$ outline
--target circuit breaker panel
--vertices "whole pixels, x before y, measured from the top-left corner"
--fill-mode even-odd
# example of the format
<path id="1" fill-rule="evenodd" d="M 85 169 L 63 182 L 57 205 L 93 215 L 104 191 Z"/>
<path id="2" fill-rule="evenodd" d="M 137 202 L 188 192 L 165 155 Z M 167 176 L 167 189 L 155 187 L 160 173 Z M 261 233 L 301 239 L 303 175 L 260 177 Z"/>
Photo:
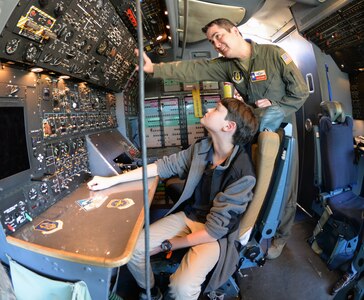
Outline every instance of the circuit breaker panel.
<path id="1" fill-rule="evenodd" d="M 136 31 L 136 9 L 134 1 L 85 0 L 35 1 L 0 1 L 1 18 L 0 23 L 0 123 L 1 127 L 0 172 L 0 222 L 7 235 L 12 233 L 73 191 L 91 175 L 90 166 L 95 165 L 90 161 L 89 136 L 106 136 L 118 127 L 116 112 L 116 93 L 122 93 L 121 101 L 125 101 L 121 115 L 137 116 L 138 82 L 135 67 L 136 60 L 133 49 L 137 48 Z M 167 39 L 166 27 L 163 20 L 155 14 L 162 8 L 156 6 L 157 0 L 148 0 L 142 2 L 144 22 L 156 20 L 145 25 L 143 43 L 151 49 Z M 119 140 L 117 144 L 120 149 L 113 149 L 118 156 L 125 152 L 132 159 L 138 157 L 140 151 L 124 137 L 118 134 Z"/>
<path id="2" fill-rule="evenodd" d="M 0 58 L 23 64 L 30 67 L 35 66 L 44 68 L 61 74 L 65 74 L 115 91 L 121 91 L 134 70 L 136 61 L 133 50 L 137 48 L 136 39 L 136 22 L 134 1 L 122 1 L 122 4 L 117 1 L 97 1 L 75 0 L 45 1 L 30 1 L 20 0 L 13 10 L 8 12 L 9 17 L 5 25 L 0 38 L 1 49 Z M 160 43 L 167 39 L 166 30 L 163 20 L 151 21 L 144 30 L 145 40 L 149 48 L 155 46 L 156 42 Z M 157 15 L 155 9 L 157 1 L 143 1 L 143 9 L 147 10 L 143 18 L 150 20 L 155 19 Z M 157 23 L 157 27 L 150 25 Z"/>

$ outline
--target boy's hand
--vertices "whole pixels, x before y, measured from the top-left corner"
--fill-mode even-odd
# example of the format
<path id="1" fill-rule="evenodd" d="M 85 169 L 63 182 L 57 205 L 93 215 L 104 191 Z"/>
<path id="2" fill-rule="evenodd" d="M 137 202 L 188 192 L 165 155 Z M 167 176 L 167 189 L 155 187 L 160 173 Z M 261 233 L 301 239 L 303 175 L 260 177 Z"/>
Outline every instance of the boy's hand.
<path id="1" fill-rule="evenodd" d="M 92 180 L 87 183 L 88 188 L 93 191 L 105 189 L 110 187 L 114 184 L 113 183 L 111 179 L 113 177 L 107 177 L 95 176 Z"/>

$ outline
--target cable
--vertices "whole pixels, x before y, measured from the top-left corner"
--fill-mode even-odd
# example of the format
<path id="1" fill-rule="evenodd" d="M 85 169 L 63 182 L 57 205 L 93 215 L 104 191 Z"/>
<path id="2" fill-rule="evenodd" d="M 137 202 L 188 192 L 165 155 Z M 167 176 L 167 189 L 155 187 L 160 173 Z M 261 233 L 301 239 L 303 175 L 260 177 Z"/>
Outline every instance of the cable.
<path id="1" fill-rule="evenodd" d="M 150 282 L 150 267 L 149 244 L 149 202 L 148 191 L 147 168 L 147 164 L 145 130 L 145 119 L 144 100 L 145 96 L 144 91 L 144 72 L 143 65 L 144 67 L 143 50 L 144 52 L 143 37 L 142 22 L 140 1 L 136 0 L 137 34 L 138 39 L 139 61 L 139 71 L 138 75 L 139 81 L 139 111 L 140 113 L 139 118 L 140 126 L 141 150 L 143 166 L 143 197 L 144 203 L 145 243 L 145 269 L 146 287 L 147 299 L 151 299 Z"/>
<path id="2" fill-rule="evenodd" d="M 329 77 L 329 69 L 327 64 L 325 64 L 326 76 L 328 87 L 329 100 L 331 103 L 332 99 L 332 94 L 331 85 Z"/>

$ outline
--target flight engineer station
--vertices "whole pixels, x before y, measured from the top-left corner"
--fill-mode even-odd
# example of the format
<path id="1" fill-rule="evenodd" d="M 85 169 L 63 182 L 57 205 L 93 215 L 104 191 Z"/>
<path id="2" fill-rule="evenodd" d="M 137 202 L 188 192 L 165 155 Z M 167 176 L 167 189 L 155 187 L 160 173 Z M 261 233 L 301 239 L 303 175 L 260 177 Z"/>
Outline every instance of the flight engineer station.
<path id="1" fill-rule="evenodd" d="M 166 0 L 7 0 L 0 4 L 0 300 L 31 300 L 232 299 L 264 300 L 268 289 L 285 290 L 286 299 L 300 299 L 283 279 L 309 269 L 313 274 L 306 276 L 304 299 L 364 299 L 363 195 L 362 187 L 364 138 L 359 125 L 364 116 L 360 97 L 364 96 L 363 34 L 364 0 L 303 0 L 297 1 L 251 0 L 242 1 Z M 247 36 L 242 26 L 274 9 L 284 2 L 291 17 L 268 44 Z M 353 95 L 348 102 L 331 96 L 331 89 Z M 297 267 L 304 249 L 309 257 Z M 277 268 L 264 276 L 264 269 Z M 306 296 L 315 290 L 319 296 Z M 338 85 L 345 81 L 347 90 Z M 329 87 L 320 94 L 320 87 Z"/>

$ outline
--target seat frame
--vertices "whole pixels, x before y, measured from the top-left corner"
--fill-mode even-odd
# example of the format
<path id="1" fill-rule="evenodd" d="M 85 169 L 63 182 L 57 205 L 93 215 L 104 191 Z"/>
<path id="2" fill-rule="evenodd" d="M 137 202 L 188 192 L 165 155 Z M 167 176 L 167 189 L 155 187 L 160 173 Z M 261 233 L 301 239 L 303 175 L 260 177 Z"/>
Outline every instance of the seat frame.
<path id="1" fill-rule="evenodd" d="M 273 169 L 264 171 L 270 173 L 270 180 L 264 183 L 264 187 L 259 187 L 266 191 L 262 194 L 256 191 L 252 202 L 256 201 L 260 201 L 261 205 L 255 209 L 256 218 L 252 224 L 252 229 L 247 243 L 242 245 L 240 253 L 240 264 L 238 269 L 232 277 L 221 287 L 216 292 L 217 296 L 223 294 L 232 297 L 238 297 L 240 289 L 236 283 L 235 278 L 238 274 L 241 274 L 243 269 L 263 266 L 266 260 L 266 251 L 263 246 L 264 241 L 274 237 L 282 216 L 287 199 L 288 193 L 288 188 L 290 184 L 290 179 L 289 175 L 296 141 L 292 135 L 292 124 L 286 124 L 277 133 L 269 132 L 269 134 L 274 135 L 279 139 L 279 143 L 276 154 L 269 158 L 273 163 Z M 261 171 L 258 164 L 257 169 L 257 188 L 262 178 Z M 247 211 L 240 223 L 244 224 L 246 216 L 252 210 L 249 205 Z M 258 148 L 263 145 L 258 140 Z M 265 132 L 260 133 L 264 139 Z M 273 150 L 268 148 L 262 151 L 268 151 Z M 261 200 L 254 197 L 263 197 Z"/>

